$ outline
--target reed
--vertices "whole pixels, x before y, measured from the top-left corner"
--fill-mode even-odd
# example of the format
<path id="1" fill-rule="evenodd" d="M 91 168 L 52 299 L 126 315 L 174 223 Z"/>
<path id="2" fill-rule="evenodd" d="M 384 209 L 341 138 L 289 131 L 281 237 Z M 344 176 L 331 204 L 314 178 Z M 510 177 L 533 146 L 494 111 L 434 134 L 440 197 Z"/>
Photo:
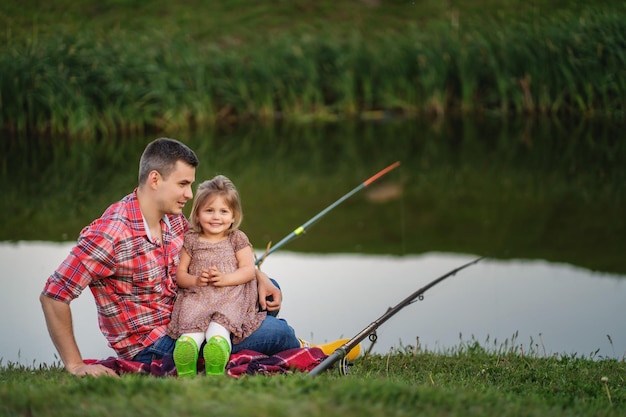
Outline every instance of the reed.
<path id="1" fill-rule="evenodd" d="M 324 120 L 340 118 L 383 118 L 395 113 L 407 116 L 484 113 L 565 116 L 605 115 L 622 117 L 626 103 L 626 48 L 626 10 L 622 7 L 589 9 L 513 21 L 491 17 L 466 19 L 462 25 L 442 25 L 423 27 L 408 23 L 402 32 L 390 31 L 367 36 L 360 32 L 283 33 L 270 40 L 236 45 L 205 44 L 181 35 L 172 36 L 165 32 L 113 31 L 109 33 L 88 30 L 27 38 L 14 38 L 0 48 L 0 66 L 4 71 L 0 83 L 0 128 L 10 134 L 43 134 L 90 138 L 98 136 L 129 135 L 158 130 L 170 130 L 244 120 Z"/>

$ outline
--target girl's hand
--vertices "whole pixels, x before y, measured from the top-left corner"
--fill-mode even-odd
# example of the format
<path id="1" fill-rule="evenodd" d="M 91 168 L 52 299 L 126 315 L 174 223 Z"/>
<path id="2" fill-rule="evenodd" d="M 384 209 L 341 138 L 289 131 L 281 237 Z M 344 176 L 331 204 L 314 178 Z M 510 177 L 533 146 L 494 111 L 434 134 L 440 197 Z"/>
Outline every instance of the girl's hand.
<path id="1" fill-rule="evenodd" d="M 225 280 L 226 275 L 221 273 L 216 267 L 210 267 L 207 273 L 208 275 L 208 283 L 211 285 L 218 287 L 230 285 Z"/>
<path id="2" fill-rule="evenodd" d="M 210 282 L 210 272 L 207 270 L 203 270 L 200 275 L 196 277 L 196 284 L 199 288 L 200 287 L 208 286 Z"/>

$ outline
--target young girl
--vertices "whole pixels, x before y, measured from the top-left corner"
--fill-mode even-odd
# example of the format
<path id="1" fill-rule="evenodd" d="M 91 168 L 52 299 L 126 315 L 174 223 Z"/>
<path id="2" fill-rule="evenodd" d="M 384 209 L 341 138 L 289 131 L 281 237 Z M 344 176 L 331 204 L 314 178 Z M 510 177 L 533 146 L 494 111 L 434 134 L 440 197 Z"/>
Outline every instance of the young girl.
<path id="1" fill-rule="evenodd" d="M 206 373 L 210 375 L 224 374 L 233 344 L 239 343 L 258 328 L 265 317 L 266 312 L 259 312 L 257 285 L 255 275 L 254 254 L 247 236 L 238 228 L 242 220 L 242 210 L 239 195 L 233 183 L 226 177 L 220 175 L 202 183 L 198 187 L 190 218 L 191 230 L 186 234 L 176 277 L 179 288 L 167 334 L 177 339 L 173 355 L 178 375 L 183 377 L 196 375 L 199 349 L 206 339 L 203 351 Z"/>

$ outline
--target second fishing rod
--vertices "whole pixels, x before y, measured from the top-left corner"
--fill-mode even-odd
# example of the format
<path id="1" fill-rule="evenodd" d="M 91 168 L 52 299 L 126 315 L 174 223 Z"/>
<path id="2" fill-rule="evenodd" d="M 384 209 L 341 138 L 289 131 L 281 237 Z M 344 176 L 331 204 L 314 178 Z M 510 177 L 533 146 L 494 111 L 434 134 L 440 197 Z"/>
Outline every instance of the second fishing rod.
<path id="1" fill-rule="evenodd" d="M 381 316 L 348 341 L 343 345 L 339 347 L 308 373 L 308 377 L 314 377 L 328 369 L 336 363 L 340 363 L 340 370 L 345 370 L 345 366 L 342 363 L 347 354 L 363 340 L 369 336 L 375 334 L 375 330 L 405 307 L 422 298 L 424 293 L 441 282 L 450 277 L 455 275 L 460 271 L 470 266 L 479 262 L 484 257 L 480 257 L 476 259 L 458 267 L 448 272 L 419 289 L 407 297 L 395 306 L 389 309 Z"/>

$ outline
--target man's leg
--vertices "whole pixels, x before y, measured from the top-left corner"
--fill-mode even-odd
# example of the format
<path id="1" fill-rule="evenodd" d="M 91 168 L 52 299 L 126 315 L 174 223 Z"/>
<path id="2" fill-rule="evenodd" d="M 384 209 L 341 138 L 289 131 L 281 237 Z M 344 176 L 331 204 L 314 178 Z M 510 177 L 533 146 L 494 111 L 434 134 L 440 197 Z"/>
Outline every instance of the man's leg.
<path id="1" fill-rule="evenodd" d="M 277 318 L 278 311 L 270 312 L 268 311 L 265 319 L 257 330 L 247 337 L 240 343 L 232 346 L 232 354 L 237 353 L 242 350 L 252 350 L 269 356 L 285 350 L 301 347 L 300 341 L 295 335 L 295 331 L 289 326 L 285 320 Z M 274 279 L 270 278 L 273 284 L 280 290 L 278 282 Z"/>
<path id="2" fill-rule="evenodd" d="M 141 362 L 149 365 L 155 359 L 161 359 L 165 356 L 172 355 L 175 347 L 176 340 L 166 335 L 156 341 L 153 345 L 149 346 L 142 351 L 133 358 L 133 361 Z"/>
<path id="3" fill-rule="evenodd" d="M 295 335 L 294 331 L 285 320 L 271 316 L 267 316 L 258 329 L 238 344 L 233 345 L 232 353 L 236 353 L 245 349 L 255 351 L 270 356 L 285 350 L 301 347 L 301 343 Z"/>

